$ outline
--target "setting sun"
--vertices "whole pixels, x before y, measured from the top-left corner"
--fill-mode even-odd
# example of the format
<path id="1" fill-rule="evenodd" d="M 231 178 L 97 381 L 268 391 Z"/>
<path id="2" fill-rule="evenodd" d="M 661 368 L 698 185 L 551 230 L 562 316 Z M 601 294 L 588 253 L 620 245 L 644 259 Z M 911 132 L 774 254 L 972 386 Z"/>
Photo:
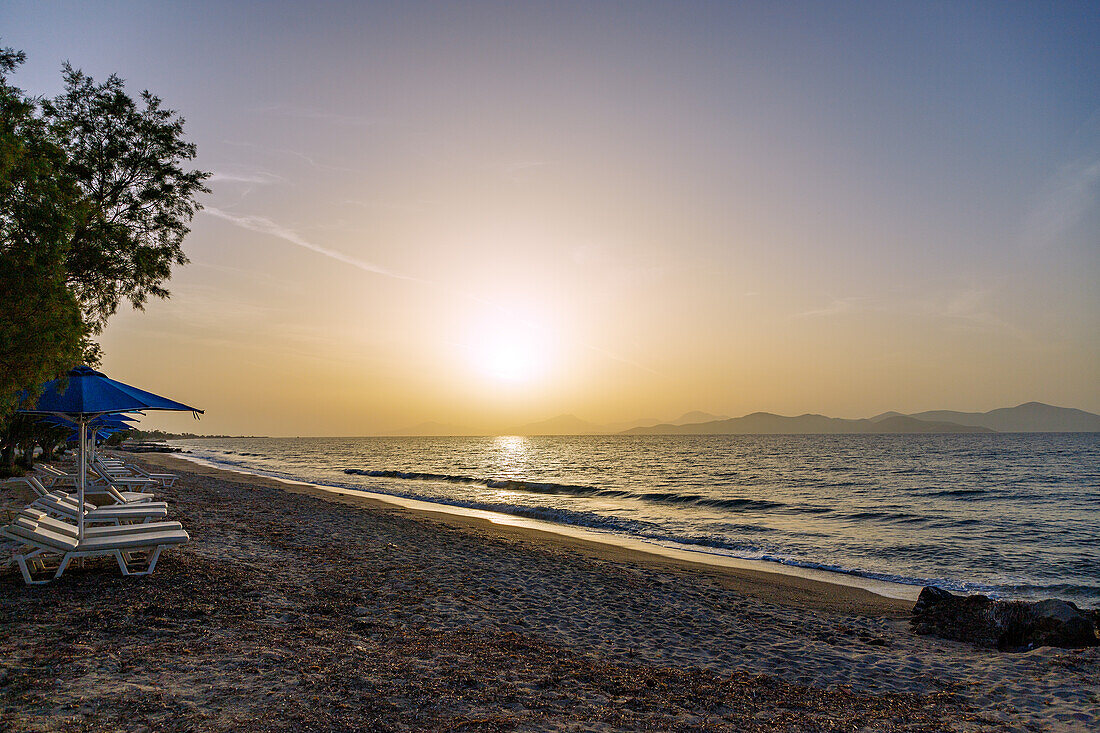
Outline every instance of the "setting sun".
<path id="1" fill-rule="evenodd" d="M 460 344 L 465 361 L 478 378 L 491 381 L 495 384 L 508 383 L 528 385 L 544 378 L 550 365 L 555 359 L 553 330 L 534 306 L 509 304 L 508 309 L 499 306 L 489 307 L 467 320 Z"/>
<path id="2" fill-rule="evenodd" d="M 509 381 L 525 381 L 531 377 L 535 366 L 531 354 L 523 345 L 512 343 L 499 343 L 491 347 L 483 356 L 482 365 L 487 373 L 498 378 Z"/>
<path id="3" fill-rule="evenodd" d="M 514 318 L 497 317 L 487 318 L 472 329 L 466 345 L 471 362 L 476 372 L 497 381 L 528 384 L 544 374 L 549 357 L 549 349 L 544 334 L 545 329 L 535 323 Z"/>

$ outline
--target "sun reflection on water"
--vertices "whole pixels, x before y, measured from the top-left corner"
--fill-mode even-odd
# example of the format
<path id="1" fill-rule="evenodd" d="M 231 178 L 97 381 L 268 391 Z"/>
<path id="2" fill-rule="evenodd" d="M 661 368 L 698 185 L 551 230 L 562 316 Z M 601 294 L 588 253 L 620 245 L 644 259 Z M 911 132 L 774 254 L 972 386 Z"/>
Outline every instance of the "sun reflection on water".
<path id="1" fill-rule="evenodd" d="M 494 440 L 494 448 L 498 451 L 502 469 L 509 471 L 522 468 L 528 453 L 528 439 L 522 436 L 497 436 Z"/>

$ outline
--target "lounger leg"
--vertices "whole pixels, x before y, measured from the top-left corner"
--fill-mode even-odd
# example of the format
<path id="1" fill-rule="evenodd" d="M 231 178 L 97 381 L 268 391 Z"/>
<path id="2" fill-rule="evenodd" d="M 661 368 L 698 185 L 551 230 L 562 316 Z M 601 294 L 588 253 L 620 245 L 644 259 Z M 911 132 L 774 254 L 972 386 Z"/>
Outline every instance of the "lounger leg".
<path id="1" fill-rule="evenodd" d="M 18 566 L 26 584 L 37 584 L 43 581 L 34 581 L 32 578 L 24 557 L 20 555 L 16 555 L 14 558 Z"/>
<path id="2" fill-rule="evenodd" d="M 25 557 L 21 555 L 17 555 L 15 559 L 20 569 L 22 575 L 26 584 L 30 585 L 43 584 L 48 584 L 53 578 L 38 580 L 33 579 Z"/>
<path id="3" fill-rule="evenodd" d="M 157 545 L 155 549 L 149 563 L 147 574 L 152 574 L 154 570 L 163 546 Z"/>
<path id="4" fill-rule="evenodd" d="M 129 568 L 128 563 L 133 561 L 130 553 L 126 553 L 127 561 L 123 561 L 123 552 L 117 551 L 120 566 L 124 575 L 133 576 L 141 576 L 151 574 L 154 570 L 163 546 L 157 544 L 151 552 L 145 569 L 136 571 Z"/>
<path id="5" fill-rule="evenodd" d="M 63 557 L 53 577 L 56 579 L 61 577 L 64 571 L 70 562 L 72 558 L 72 553 L 66 553 Z"/>
<path id="6" fill-rule="evenodd" d="M 113 554 L 116 558 L 118 564 L 123 575 L 130 575 L 127 565 L 122 552 L 116 549 Z"/>
<path id="7" fill-rule="evenodd" d="M 130 570 L 130 564 L 134 562 L 134 551 L 116 550 L 115 552 L 118 559 L 121 570 L 124 575 L 128 576 L 138 574 Z"/>

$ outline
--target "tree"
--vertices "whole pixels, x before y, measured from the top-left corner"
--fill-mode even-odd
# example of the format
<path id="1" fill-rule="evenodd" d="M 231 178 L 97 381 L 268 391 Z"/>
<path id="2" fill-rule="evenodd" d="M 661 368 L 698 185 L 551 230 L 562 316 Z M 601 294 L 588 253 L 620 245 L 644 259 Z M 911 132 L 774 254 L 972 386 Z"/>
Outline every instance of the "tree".
<path id="1" fill-rule="evenodd" d="M 0 48 L 0 315 L 0 435 L 0 470 L 10 472 L 14 464 L 16 446 L 25 443 L 31 429 L 26 420 L 18 420 L 12 414 L 19 391 L 34 392 L 41 383 L 64 372 L 80 359 L 83 340 L 87 333 L 76 298 L 67 286 L 65 260 L 81 209 L 81 192 L 64 171 L 66 160 L 64 152 L 50 137 L 48 126 L 35 113 L 35 101 L 7 83 L 7 76 L 24 61 L 23 53 Z"/>
<path id="2" fill-rule="evenodd" d="M 68 248 L 83 208 L 79 189 L 65 173 L 66 155 L 51 138 L 46 123 L 34 114 L 34 100 L 26 98 L 20 90 L 7 84 L 7 75 L 23 62 L 23 54 L 0 48 L 0 285 L 0 417 L 12 409 L 18 390 L 31 389 L 73 366 L 80 359 L 82 341 L 86 332 L 76 298 L 68 288 L 65 267 Z"/>
<path id="3" fill-rule="evenodd" d="M 8 75 L 24 62 L 24 53 L 0 48 L 0 367 L 0 464 L 12 465 L 16 446 L 34 442 L 33 429 L 26 420 L 14 419 L 12 411 L 20 391 L 33 393 L 41 383 L 58 376 L 80 362 L 98 363 L 99 347 L 93 340 L 124 299 L 140 310 L 149 297 L 165 297 L 173 266 L 188 262 L 180 246 L 193 216 L 201 208 L 194 197 L 207 190 L 203 184 L 209 173 L 185 169 L 185 163 L 195 157 L 196 147 L 183 139 L 183 120 L 146 90 L 139 104 L 126 94 L 122 79 L 113 75 L 100 85 L 68 64 L 64 65 L 65 92 L 52 100 L 33 98 L 7 83 Z"/>
<path id="4" fill-rule="evenodd" d="M 194 215 L 201 207 L 194 197 L 209 190 L 202 184 L 210 173 L 183 168 L 196 155 L 196 146 L 183 139 L 184 120 L 163 106 L 159 98 L 144 90 L 140 106 L 125 92 L 123 80 L 114 74 L 101 84 L 66 63 L 63 69 L 65 92 L 54 99 L 42 101 L 42 112 L 54 139 L 62 146 L 67 157 L 66 172 L 75 180 L 87 203 L 86 217 L 79 221 L 70 243 L 66 266 L 69 285 L 81 304 L 87 324 L 98 333 L 124 298 L 140 310 L 150 296 L 164 298 L 170 294 L 163 284 L 170 278 L 172 266 L 188 262 L 181 245 Z"/>

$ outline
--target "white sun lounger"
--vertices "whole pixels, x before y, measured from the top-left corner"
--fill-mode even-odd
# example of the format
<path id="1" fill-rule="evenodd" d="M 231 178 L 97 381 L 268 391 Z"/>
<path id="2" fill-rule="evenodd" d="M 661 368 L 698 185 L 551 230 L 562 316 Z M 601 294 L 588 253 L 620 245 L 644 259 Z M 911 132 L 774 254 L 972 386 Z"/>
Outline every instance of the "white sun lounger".
<path id="1" fill-rule="evenodd" d="M 114 505 L 99 507 L 86 502 L 84 517 L 85 525 L 109 524 L 114 525 L 152 522 L 167 517 L 167 504 L 163 502 L 149 502 L 127 505 Z M 80 514 L 76 497 L 57 491 L 38 498 L 30 506 L 60 518 L 76 521 Z"/>
<path id="2" fill-rule="evenodd" d="M 117 476 L 97 465 L 100 461 L 96 460 L 88 464 L 88 472 L 86 476 L 86 482 L 88 486 L 101 487 L 106 484 L 122 487 L 137 487 L 141 488 L 154 485 L 158 482 L 142 477 L 121 475 Z M 56 484 L 77 486 L 80 477 L 74 473 L 70 473 L 48 464 L 40 464 L 35 467 L 48 479 Z"/>
<path id="3" fill-rule="evenodd" d="M 89 468 L 93 486 L 108 485 L 127 490 L 153 488 L 159 486 L 159 482 L 148 478 L 122 474 L 121 472 L 113 472 L 98 461 L 93 461 Z"/>
<path id="4" fill-rule="evenodd" d="M 182 525 L 177 521 L 157 521 L 134 525 L 116 525 L 89 527 L 85 526 L 85 539 L 96 537 L 106 537 L 171 530 L 182 529 Z M 46 512 L 38 510 L 32 507 L 27 507 L 16 516 L 22 516 L 37 522 L 46 529 L 76 538 L 78 530 L 76 525 L 61 519 L 49 516 Z"/>
<path id="5" fill-rule="evenodd" d="M 175 475 L 164 473 L 140 473 L 134 468 L 129 466 L 121 468 L 108 463 L 103 463 L 96 461 L 95 467 L 98 477 L 106 477 L 113 483 L 130 486 L 130 488 L 149 489 L 163 489 L 175 483 L 176 479 Z"/>
<path id="6" fill-rule="evenodd" d="M 79 477 L 74 474 L 70 474 L 49 464 L 36 464 L 35 469 L 43 479 L 49 482 L 51 486 L 58 485 L 69 485 L 75 487 L 79 481 Z"/>
<path id="7" fill-rule="evenodd" d="M 45 513 L 29 508 L 23 510 L 11 524 L 0 528 L 0 534 L 19 543 L 20 547 L 13 555 L 11 561 L 17 564 L 27 584 L 43 584 L 60 577 L 73 558 L 114 555 L 123 575 L 146 575 L 151 574 L 164 547 L 186 543 L 191 538 L 176 522 L 170 522 L 87 529 L 83 540 L 78 542 L 76 526 L 48 518 Z M 47 559 L 60 555 L 58 566 L 51 577 L 40 577 L 44 573 L 48 573 Z"/>
<path id="8" fill-rule="evenodd" d="M 98 473 L 90 466 L 86 477 L 85 496 L 109 496 L 117 503 L 129 503 L 147 501 L 154 499 L 154 494 L 128 490 L 134 488 L 136 483 L 138 488 L 146 488 L 155 483 L 146 480 L 138 481 L 115 481 Z M 70 474 L 47 464 L 43 464 L 37 467 L 41 472 L 43 478 L 49 481 L 48 487 L 52 489 L 61 486 L 75 490 L 79 482 L 79 477 L 74 474 Z"/>
<path id="9" fill-rule="evenodd" d="M 150 486 L 154 485 L 164 488 L 172 486 L 178 478 L 175 474 L 163 473 L 151 473 L 138 466 L 126 463 L 117 459 L 97 458 L 96 465 L 114 477 L 128 477 L 134 479 L 153 482 Z"/>
<path id="10" fill-rule="evenodd" d="M 121 491 L 110 486 L 85 487 L 85 496 L 100 495 L 109 495 L 117 505 L 148 503 L 154 498 L 153 494 L 135 492 Z M 52 483 L 48 486 L 44 485 L 37 476 L 24 476 L 11 479 L 8 481 L 24 483 L 41 497 L 52 491 L 63 490 L 67 493 L 76 493 L 76 487 L 66 484 Z"/>

